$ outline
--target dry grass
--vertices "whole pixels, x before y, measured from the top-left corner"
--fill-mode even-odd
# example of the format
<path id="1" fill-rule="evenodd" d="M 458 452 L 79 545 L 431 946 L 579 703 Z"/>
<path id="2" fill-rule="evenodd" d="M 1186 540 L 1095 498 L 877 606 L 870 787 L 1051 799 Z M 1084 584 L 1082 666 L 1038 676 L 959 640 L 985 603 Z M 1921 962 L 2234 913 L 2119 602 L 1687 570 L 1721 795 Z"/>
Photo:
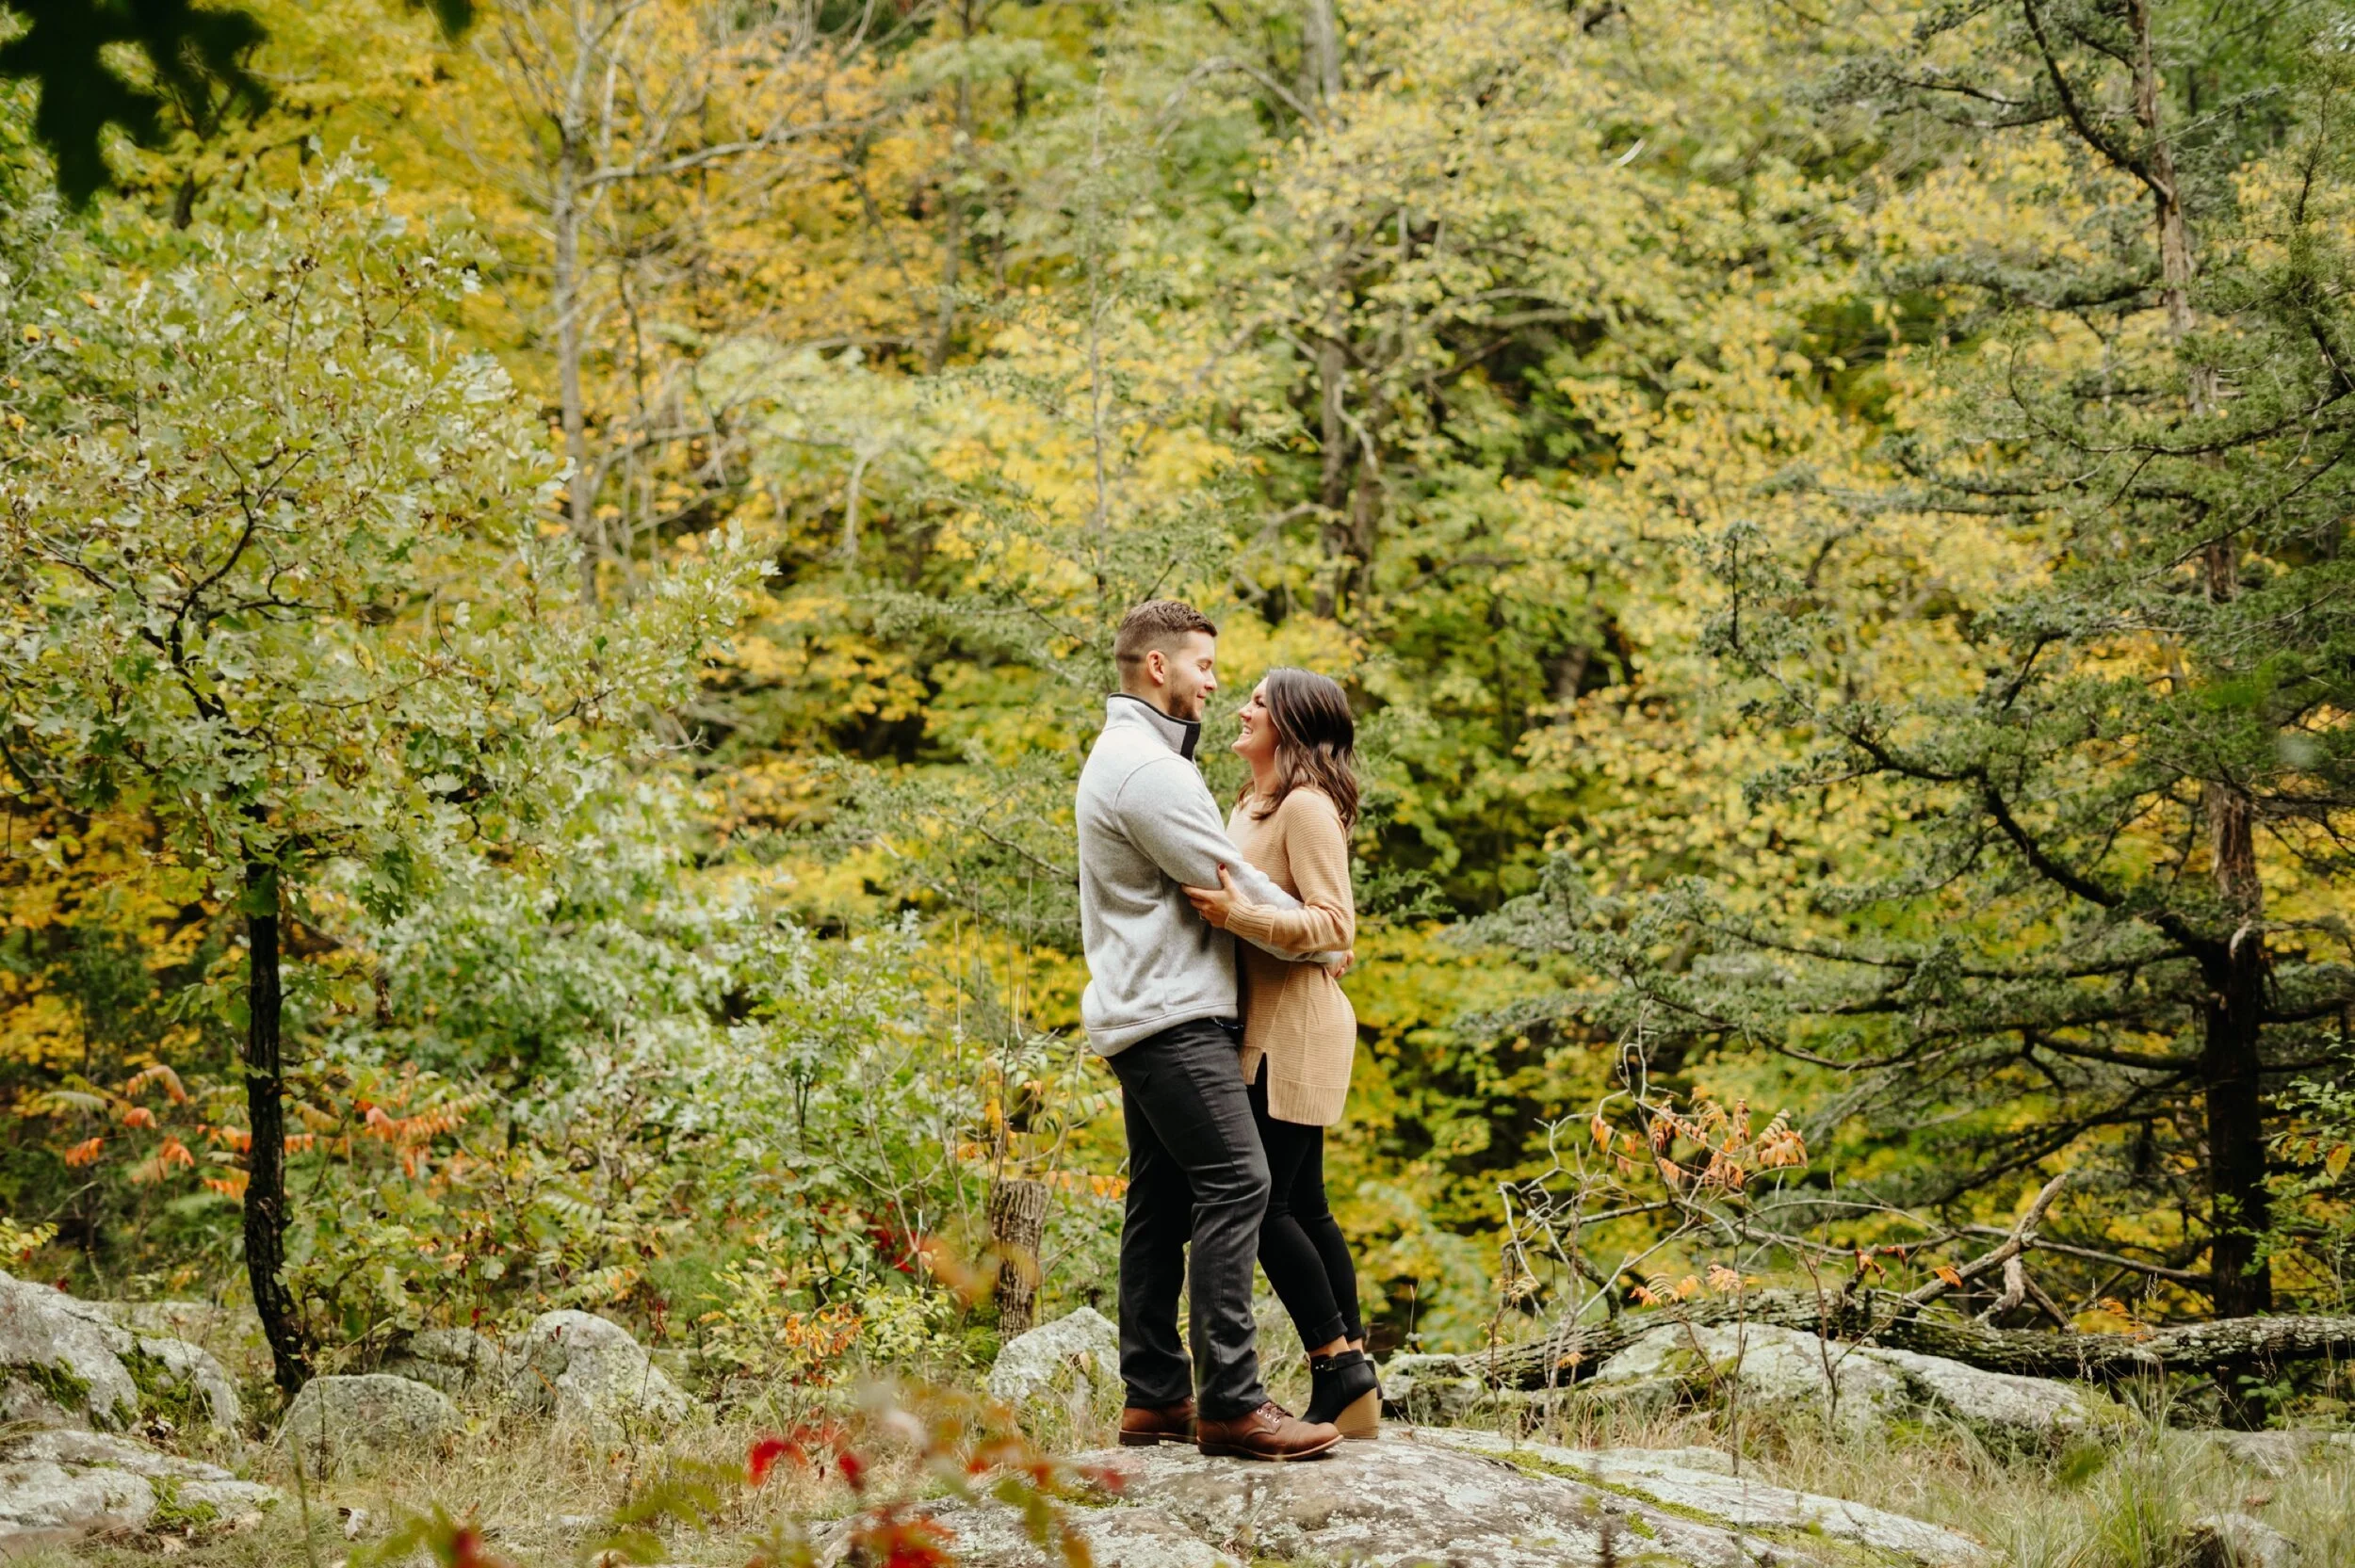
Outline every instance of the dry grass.
<path id="1" fill-rule="evenodd" d="M 583 1552 L 610 1534 L 617 1511 L 683 1478 L 739 1478 L 753 1440 L 772 1427 L 767 1421 L 739 1417 L 704 1421 L 607 1447 L 581 1431 L 522 1419 L 478 1420 L 443 1451 L 343 1465 L 335 1474 L 298 1478 L 283 1450 L 253 1450 L 249 1473 L 280 1488 L 289 1500 L 249 1531 L 199 1530 L 91 1544 L 55 1560 L 117 1565 L 154 1563 L 165 1554 L 191 1568 L 304 1565 L 331 1568 L 409 1516 L 437 1508 L 476 1522 L 494 1550 L 521 1568 L 579 1563 Z M 757 1492 L 724 1481 L 713 1489 L 721 1506 L 696 1528 L 673 1522 L 659 1528 L 671 1561 L 741 1566 L 761 1537 L 798 1519 L 824 1520 L 852 1511 L 853 1495 L 838 1480 L 819 1481 L 780 1468 Z M 914 1478 L 885 1470 L 883 1485 L 905 1485 Z"/>
<path id="2" fill-rule="evenodd" d="M 2164 1407 L 2144 1410 L 2099 1435 L 2037 1453 L 1998 1453 L 1960 1427 L 1901 1427 L 1869 1439 L 1843 1439 L 1818 1420 L 1753 1414 L 1745 1420 L 1737 1446 L 1722 1413 L 1697 1410 L 1631 1412 L 1597 1403 L 1566 1402 L 1545 1418 L 1520 1418 L 1530 1439 L 1567 1447 L 1703 1447 L 1725 1453 L 1743 1472 L 1768 1483 L 1843 1498 L 1954 1528 L 1990 1544 L 2001 1568 L 2188 1568 L 2180 1547 L 2187 1527 L 2201 1517 L 2236 1512 L 2254 1518 L 2302 1547 L 2299 1568 L 2355 1568 L 2355 1452 L 2314 1447 L 2276 1477 L 2233 1459 L 2209 1433 L 2169 1428 Z"/>

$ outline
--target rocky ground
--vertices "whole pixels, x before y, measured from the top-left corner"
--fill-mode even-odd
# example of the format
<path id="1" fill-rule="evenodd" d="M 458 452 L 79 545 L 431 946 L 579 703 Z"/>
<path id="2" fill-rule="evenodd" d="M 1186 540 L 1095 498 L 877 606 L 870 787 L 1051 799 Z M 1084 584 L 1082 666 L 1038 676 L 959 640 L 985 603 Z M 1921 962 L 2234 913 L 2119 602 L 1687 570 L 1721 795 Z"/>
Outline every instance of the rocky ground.
<path id="1" fill-rule="evenodd" d="M 1082 1452 L 1078 1461 L 1114 1478 L 1074 1502 L 1068 1515 L 1097 1563 L 1129 1568 L 1445 1563 L 1456 1568 L 1649 1564 L 1659 1568 L 1970 1568 L 2069 1563 L 2074 1568 L 2355 1568 L 2355 1435 L 2323 1432 L 2166 1434 L 2089 1386 L 1981 1372 L 1933 1357 L 1825 1343 L 1793 1330 L 1669 1330 L 1637 1341 L 1551 1403 L 1504 1400 L 1403 1357 L 1388 1368 L 1395 1421 L 1384 1436 L 1311 1463 L 1274 1466 L 1203 1460 L 1187 1447 Z M 112 1565 L 192 1551 L 191 1565 L 290 1562 L 380 1535 L 400 1516 L 442 1506 L 477 1518 L 503 1554 L 523 1564 L 574 1560 L 641 1482 L 693 1451 L 706 1465 L 741 1464 L 748 1428 L 702 1410 L 624 1328 L 586 1313 L 549 1313 L 503 1341 L 463 1331 L 426 1331 L 393 1346 L 375 1370 L 315 1379 L 274 1424 L 249 1421 L 230 1370 L 242 1329 L 201 1305 L 90 1303 L 0 1274 L 0 1557 L 69 1550 Z M 1105 1414 L 1118 1403 L 1116 1334 L 1106 1318 L 1083 1309 L 1008 1343 L 987 1382 L 1046 1441 L 1103 1441 Z M 922 1508 L 969 1568 L 1026 1568 L 1045 1561 L 1017 1511 L 988 1500 L 947 1500 L 914 1468 L 891 1483 L 936 1493 Z M 755 1529 L 857 1505 L 837 1480 L 788 1497 L 766 1494 L 725 1529 L 686 1533 L 670 1543 L 675 1562 L 739 1567 Z M 2054 1488 L 2106 1485 L 2150 1538 L 2143 1555 L 2083 1555 L 2107 1524 L 2039 1535 L 2014 1528 L 2039 1508 L 2089 1510 Z M 1937 1453 L 1995 1507 L 1860 1484 L 1881 1452 L 1894 1469 Z M 1809 1432 L 1834 1463 L 1762 1469 L 1720 1417 L 1730 1408 L 1756 1432 Z M 819 1533 L 822 1561 L 842 1561 L 846 1526 Z M 1579 1447 L 1514 1434 L 1579 1431 Z"/>
<path id="2" fill-rule="evenodd" d="M 1567 1568 L 1645 1562 L 1730 1568 L 1776 1563 L 1820 1568 L 1973 1568 L 1989 1560 L 1985 1548 L 1958 1532 L 1836 1499 L 1808 1495 L 1694 1465 L 1690 1455 L 1522 1447 L 1486 1432 L 1396 1429 L 1378 1442 L 1351 1443 L 1315 1463 L 1247 1467 L 1197 1456 L 1191 1448 L 1112 1449 L 1080 1458 L 1115 1472 L 1121 1483 L 1076 1516 L 1096 1561 L 1129 1568 L 1246 1568 L 1255 1563 L 1342 1562 L 1389 1568 L 1441 1562 L 1481 1568 Z M 1047 1563 L 1013 1511 L 986 1502 L 941 1509 L 934 1516 L 955 1533 L 960 1562 L 978 1568 L 1027 1568 Z"/>
<path id="3" fill-rule="evenodd" d="M 285 1488 L 252 1478 L 301 1464 L 312 1479 L 446 1446 L 466 1422 L 459 1399 L 506 1418 L 541 1419 L 578 1432 L 593 1447 L 612 1447 L 687 1420 L 693 1404 L 624 1328 L 587 1313 L 549 1312 L 503 1345 L 466 1331 L 434 1331 L 411 1337 L 382 1371 L 313 1378 L 258 1446 L 248 1442 L 243 1404 L 221 1356 L 172 1330 L 243 1341 L 246 1328 L 198 1303 L 92 1303 L 0 1272 L 0 1558 L 86 1537 L 193 1539 L 212 1531 L 247 1529 L 287 1502 Z"/>

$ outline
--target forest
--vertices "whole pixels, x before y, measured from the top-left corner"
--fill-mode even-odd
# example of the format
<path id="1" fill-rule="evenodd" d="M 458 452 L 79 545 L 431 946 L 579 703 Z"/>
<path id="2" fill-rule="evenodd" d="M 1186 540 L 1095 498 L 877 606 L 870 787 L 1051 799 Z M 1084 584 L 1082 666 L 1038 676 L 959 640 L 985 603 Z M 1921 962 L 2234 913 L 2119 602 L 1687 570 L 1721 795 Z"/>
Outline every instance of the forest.
<path id="1" fill-rule="evenodd" d="M 1356 709 L 1366 803 L 1352 833 L 1358 1059 L 1326 1170 L 1377 1355 L 1489 1357 L 1602 1324 L 1901 1297 L 1983 1334 L 2129 1347 L 2238 1322 L 2259 1346 L 2182 1364 L 2165 1397 L 2217 1427 L 2343 1425 L 2355 1299 L 2355 26 L 2329 0 L 11 0 L 0 67 L 0 1243 L 10 1274 L 96 1301 L 210 1302 L 252 1315 L 254 1412 L 440 1329 L 510 1334 L 562 1309 L 621 1323 L 714 1409 L 831 1408 L 872 1372 L 968 1387 L 1020 1329 L 1113 1301 L 1126 1170 L 1118 1085 L 1086 1044 L 1072 800 L 1130 604 L 1182 597 L 1221 625 L 1204 771 L 1225 810 L 1234 707 L 1276 665 L 1332 674 Z M 2269 1355 L 2266 1322 L 2316 1324 L 2318 1353 Z"/>

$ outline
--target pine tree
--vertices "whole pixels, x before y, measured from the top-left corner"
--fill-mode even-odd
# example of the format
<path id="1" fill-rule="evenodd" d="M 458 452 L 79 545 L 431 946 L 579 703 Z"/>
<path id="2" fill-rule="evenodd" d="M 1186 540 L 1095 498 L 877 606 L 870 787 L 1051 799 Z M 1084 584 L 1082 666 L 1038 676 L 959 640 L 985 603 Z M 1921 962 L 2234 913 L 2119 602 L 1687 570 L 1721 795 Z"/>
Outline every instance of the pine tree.
<path id="1" fill-rule="evenodd" d="M 1832 97 L 1885 116 L 1943 116 L 1906 179 L 2045 181 L 2050 209 L 2005 234 L 1902 236 L 1901 197 L 1879 218 L 1892 294 L 1930 310 L 1963 348 L 1931 357 L 1882 491 L 1847 496 L 1844 527 L 1804 542 L 1737 526 L 1714 542 L 1711 573 L 1724 598 L 1709 637 L 1759 733 L 1787 736 L 1801 754 L 1749 783 L 1749 800 L 1869 806 L 1870 836 L 1843 868 L 1779 863 L 1809 893 L 1790 921 L 1697 881 L 1642 901 L 1597 897 L 1566 874 L 1506 922 L 1526 946 L 1573 954 L 1603 985 L 1589 1012 L 1623 1023 L 1640 1010 L 1689 1050 L 1762 1045 L 1861 1080 L 1843 1107 L 1934 1157 L 1848 1196 L 1924 1204 L 1957 1220 L 2057 1165 L 2091 1172 L 2071 1237 L 2101 1281 L 2135 1277 L 2226 1317 L 2268 1311 L 2281 1288 L 2306 1294 L 2329 1267 L 2271 1223 L 2269 1142 L 2285 1101 L 2347 1066 L 2342 1022 L 2355 1003 L 2355 966 L 2331 893 L 2355 826 L 2355 573 L 2344 552 L 2355 501 L 2355 267 L 2345 192 L 2355 156 L 2347 102 L 2355 62 L 2318 13 L 2287 11 L 2261 52 L 2240 32 L 2146 5 L 2017 3 L 1935 13 L 1908 47 L 1847 72 Z M 1905 548 L 1900 518 L 1942 518 L 1945 562 L 1975 551 L 2015 561 L 1987 591 Z M 1878 622 L 1827 590 L 1824 566 L 1840 557 L 1888 603 L 1910 603 L 1909 620 Z M 2262 1407 L 2228 1389 L 2245 1419 Z"/>

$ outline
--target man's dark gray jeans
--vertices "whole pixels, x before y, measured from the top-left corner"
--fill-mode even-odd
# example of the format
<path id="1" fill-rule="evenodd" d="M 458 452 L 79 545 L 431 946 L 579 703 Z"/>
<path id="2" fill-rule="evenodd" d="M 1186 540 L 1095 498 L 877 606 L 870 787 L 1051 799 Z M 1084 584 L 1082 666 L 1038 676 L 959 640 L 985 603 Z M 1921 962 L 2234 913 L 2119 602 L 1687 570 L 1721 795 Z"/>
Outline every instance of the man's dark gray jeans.
<path id="1" fill-rule="evenodd" d="M 1269 1169 L 1251 1114 L 1233 1037 L 1219 1021 L 1185 1023 L 1139 1042 L 1109 1059 L 1122 1088 L 1129 1168 L 1120 1260 L 1119 1306 L 1122 1373 L 1131 1406 L 1160 1408 L 1196 1395 L 1201 1416 L 1219 1421 L 1249 1413 L 1267 1398 L 1259 1372 L 1252 1293 L 1260 1226 L 1270 1191 Z M 1191 1242 L 1191 1336 L 1199 1394 L 1178 1329 L 1178 1295 L 1186 1281 Z"/>

